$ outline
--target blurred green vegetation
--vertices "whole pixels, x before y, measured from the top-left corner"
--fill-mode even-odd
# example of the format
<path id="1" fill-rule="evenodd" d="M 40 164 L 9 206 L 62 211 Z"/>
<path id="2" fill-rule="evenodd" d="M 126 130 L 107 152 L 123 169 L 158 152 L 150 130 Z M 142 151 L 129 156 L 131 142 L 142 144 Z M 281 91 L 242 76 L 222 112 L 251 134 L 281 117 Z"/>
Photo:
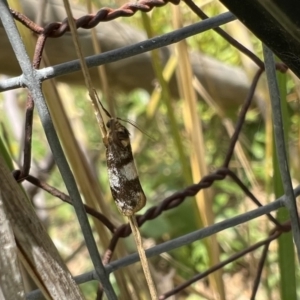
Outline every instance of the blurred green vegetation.
<path id="1" fill-rule="evenodd" d="M 127 94 L 119 93 L 114 94 L 117 114 L 120 118 L 132 120 L 153 139 L 144 136 L 136 151 L 135 160 L 138 167 L 141 182 L 148 199 L 147 205 L 143 211 L 154 205 L 173 193 L 186 187 L 185 179 L 174 143 L 166 106 L 162 100 L 151 123 L 147 122 L 147 107 L 151 96 L 141 89 Z M 257 108 L 253 108 L 248 114 L 242 130 L 241 139 L 242 146 L 257 182 L 256 186 L 251 184 L 235 155 L 232 160 L 231 167 L 263 204 L 281 194 L 266 188 L 273 179 L 273 169 L 267 167 L 266 138 L 265 120 Z M 92 158 L 94 170 L 98 175 L 100 185 L 112 210 L 118 214 L 110 195 L 106 171 L 105 151 L 98 126 L 84 88 L 71 87 L 75 102 L 76 112 L 82 126 L 87 143 L 82 146 Z M 199 223 L 193 212 L 194 206 L 189 198 L 178 207 L 162 214 L 159 218 L 148 222 L 141 228 L 144 237 L 153 240 L 157 243 L 177 237 L 197 229 Z M 211 172 L 221 166 L 229 144 L 229 138 L 221 120 L 212 107 L 203 101 L 199 101 L 198 109 L 202 122 L 206 153 L 206 162 Z M 63 257 L 68 257 L 80 243 L 82 239 L 73 209 L 68 204 L 61 204 L 57 208 L 47 210 L 49 221 L 49 231 Z M 270 228 L 266 217 L 261 218 L 225 231 L 218 234 L 222 260 L 256 242 L 266 237 Z M 232 217 L 256 207 L 230 179 L 214 183 L 212 190 L 214 196 L 212 205 L 216 222 Z M 228 299 L 242 299 L 251 292 L 256 270 L 260 257 L 261 249 L 225 267 L 224 278 L 228 292 Z M 169 268 L 175 268 L 178 275 L 187 280 L 197 272 L 204 272 L 208 266 L 207 252 L 205 246 L 200 240 L 192 244 L 169 252 L 172 260 L 167 262 Z M 299 150 L 299 126 L 300 122 L 297 86 L 300 83 L 287 73 L 284 84 L 288 98 L 293 102 L 286 105 L 286 118 L 291 122 L 286 138 L 293 157 L 290 167 L 296 183 L 298 182 Z M 239 52 L 214 32 L 208 31 L 187 40 L 190 49 L 208 54 L 228 64 L 243 66 Z M 267 264 L 268 270 L 263 275 L 259 289 L 257 299 L 285 300 L 293 298 L 280 297 L 277 244 L 273 241 L 269 251 Z M 172 31 L 172 17 L 170 4 L 150 12 L 152 31 L 156 35 Z M 34 119 L 33 150 L 32 155 L 35 161 L 41 162 L 49 150 L 36 113 Z M 178 132 L 184 145 L 184 154 L 188 162 L 191 148 L 184 128 L 181 101 L 174 98 L 172 104 L 176 118 Z M 88 271 L 92 268 L 86 248 L 67 264 L 75 275 Z M 1 134 L 0 149 L 3 155 L 4 142 L 11 143 L 8 148 L 13 150 L 12 156 L 16 158 L 22 149 L 17 147 L 18 141 L 14 140 L 10 125 L 4 110 L 0 110 L 0 117 L 10 138 L 8 142 Z M 58 171 L 55 167 L 47 182 L 61 191 L 66 191 Z M 93 282 L 80 285 L 87 299 L 93 299 L 97 283 Z M 200 20 L 181 2 L 185 24 L 190 24 Z M 144 30 L 140 12 L 132 17 L 121 20 Z M 204 6 L 205 11 L 209 16 L 219 14 L 219 5 L 213 2 Z M 197 289 L 201 290 L 202 284 L 194 284 L 195 293 L 190 293 L 185 299 L 205 299 Z M 250 34 L 255 53 L 261 57 L 261 43 Z M 50 207 L 61 202 L 45 193 L 46 205 Z M 131 133 L 133 142 L 138 132 L 136 128 L 126 124 Z M 19 95 L 20 110 L 24 112 L 24 96 Z M 118 7 L 120 3 L 107 1 L 107 6 Z M 299 289 L 293 286 L 294 294 L 299 293 Z M 291 251 L 290 261 L 294 261 L 294 255 Z M 96 7 L 100 7 L 98 1 L 93 1 Z M 298 270 L 295 278 L 300 279 Z M 203 285 L 208 285 L 205 279 Z M 286 282 L 287 288 L 291 282 Z"/>

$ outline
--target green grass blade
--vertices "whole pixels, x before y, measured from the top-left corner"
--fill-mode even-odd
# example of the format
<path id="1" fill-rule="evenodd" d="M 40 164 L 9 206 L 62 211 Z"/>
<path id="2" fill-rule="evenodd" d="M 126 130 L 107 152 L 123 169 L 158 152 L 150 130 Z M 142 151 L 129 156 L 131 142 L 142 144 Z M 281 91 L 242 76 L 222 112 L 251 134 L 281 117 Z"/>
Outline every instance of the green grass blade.
<path id="1" fill-rule="evenodd" d="M 282 300 L 297 300 L 296 289 L 295 261 L 294 245 L 293 244 L 292 232 L 282 234 L 278 241 L 278 255 L 280 275 L 280 291 Z M 290 117 L 288 111 L 288 105 L 286 99 L 286 74 L 277 73 L 277 78 L 279 86 L 281 99 L 281 105 L 283 120 L 285 136 L 285 140 L 287 141 L 290 125 Z M 274 180 L 274 192 L 276 198 L 284 194 L 278 163 L 278 160 L 276 154 L 275 144 L 273 138 L 273 152 Z M 277 216 L 278 220 L 285 221 L 289 219 L 288 211 L 284 208 L 278 209 Z M 286 145 L 287 148 L 287 142 Z"/>

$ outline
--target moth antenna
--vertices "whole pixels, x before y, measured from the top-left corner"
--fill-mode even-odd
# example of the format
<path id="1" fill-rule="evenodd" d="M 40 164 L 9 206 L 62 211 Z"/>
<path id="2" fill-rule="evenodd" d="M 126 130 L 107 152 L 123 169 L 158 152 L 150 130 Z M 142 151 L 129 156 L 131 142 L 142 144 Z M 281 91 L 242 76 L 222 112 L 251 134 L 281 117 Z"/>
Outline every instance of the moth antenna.
<path id="1" fill-rule="evenodd" d="M 154 141 L 156 140 L 148 134 L 137 126 L 135 122 L 127 119 L 128 120 L 123 119 L 118 117 L 117 119 L 130 124 L 141 132 L 151 140 Z"/>
<path id="2" fill-rule="evenodd" d="M 94 90 L 97 100 L 101 107 L 109 118 L 112 118 L 111 114 L 109 113 L 107 109 L 106 110 L 99 98 L 95 90 Z"/>

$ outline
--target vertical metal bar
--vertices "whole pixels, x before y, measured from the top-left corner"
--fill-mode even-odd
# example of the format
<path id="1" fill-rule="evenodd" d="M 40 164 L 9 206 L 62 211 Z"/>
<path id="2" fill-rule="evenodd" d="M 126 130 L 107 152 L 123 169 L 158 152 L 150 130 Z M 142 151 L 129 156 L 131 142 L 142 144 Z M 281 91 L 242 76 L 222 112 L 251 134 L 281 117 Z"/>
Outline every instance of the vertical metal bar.
<path id="1" fill-rule="evenodd" d="M 42 93 L 36 70 L 32 66 L 21 38 L 9 10 L 6 0 L 0 0 L 0 18 L 5 29 L 18 61 L 23 73 L 28 88 L 33 98 L 37 108 L 45 133 L 59 169 L 69 194 L 73 201 L 75 210 L 81 227 L 82 232 L 98 277 L 102 284 L 108 299 L 117 299 L 116 295 L 109 280 L 109 276 L 103 265 L 99 254 L 85 210 L 74 178 L 64 154 L 58 138 L 49 112 Z"/>
<path id="2" fill-rule="evenodd" d="M 297 249 L 297 253 L 299 262 L 300 262 L 300 226 L 296 203 L 295 197 L 293 191 L 289 169 L 286 150 L 281 109 L 280 96 L 276 75 L 275 63 L 274 56 L 271 50 L 265 45 L 263 45 L 263 50 L 265 62 L 265 66 L 268 84 L 271 100 L 273 119 L 273 124 L 276 148 L 280 171 L 284 190 L 285 194 L 285 205 L 288 210 L 290 216 L 293 235 L 294 241 Z"/>

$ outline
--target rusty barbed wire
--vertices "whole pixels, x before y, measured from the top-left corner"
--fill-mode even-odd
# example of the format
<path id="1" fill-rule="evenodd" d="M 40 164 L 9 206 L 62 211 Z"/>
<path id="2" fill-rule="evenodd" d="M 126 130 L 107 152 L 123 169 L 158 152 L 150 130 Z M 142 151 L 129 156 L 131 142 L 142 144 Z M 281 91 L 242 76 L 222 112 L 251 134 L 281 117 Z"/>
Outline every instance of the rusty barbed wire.
<path id="1" fill-rule="evenodd" d="M 234 133 L 231 139 L 223 165 L 213 173 L 203 177 L 198 183 L 189 186 L 164 199 L 159 205 L 150 208 L 142 215 L 138 215 L 137 220 L 139 226 L 150 220 L 157 218 L 163 212 L 179 206 L 187 197 L 195 196 L 201 189 L 208 188 L 216 181 L 230 177 L 253 202 L 258 206 L 262 205 L 235 173 L 229 169 L 229 163 L 233 155 L 234 149 L 245 120 L 246 114 L 249 108 L 259 79 L 264 70 L 263 62 L 251 52 L 231 37 L 225 32 L 218 28 L 215 30 L 224 37 L 230 43 L 241 51 L 249 56 L 260 68 L 257 72 L 251 84 L 247 98 L 240 112 Z M 260 282 L 260 278 L 270 243 L 284 232 L 292 230 L 289 222 L 282 224 L 275 219 L 271 214 L 266 214 L 270 221 L 274 223 L 275 227 L 270 233 L 268 238 L 251 246 L 233 255 L 227 259 L 188 280 L 183 284 L 160 296 L 160 299 L 164 299 L 179 292 L 196 281 L 205 277 L 229 263 L 260 247 L 264 246 L 259 266 L 255 280 L 251 299 L 255 298 L 257 289 Z M 173 0 L 168 1 L 158 0 L 144 0 L 137 3 L 127 3 L 117 9 L 105 8 L 100 9 L 97 13 L 83 16 L 75 20 L 77 28 L 91 29 L 101 22 L 106 22 L 121 17 L 129 17 L 133 15 L 138 11 L 148 12 L 154 8 L 166 5 L 169 2 L 176 5 L 181 1 Z M 70 197 L 29 174 L 31 158 L 31 143 L 33 102 L 29 94 L 26 110 L 26 130 L 24 152 L 24 160 L 21 171 L 17 170 L 13 173 L 17 181 L 27 180 L 36 186 L 43 189 L 51 194 L 72 205 Z M 40 35 L 39 41 L 36 46 L 33 67 L 38 68 L 44 45 L 47 37 L 56 38 L 61 36 L 70 29 L 66 18 L 61 22 L 53 22 L 43 27 L 39 26 L 24 15 L 11 9 L 11 12 L 15 19 L 34 32 Z M 104 215 L 85 205 L 86 212 L 92 215 L 104 224 L 113 234 L 111 241 L 103 257 L 103 262 L 108 263 L 111 259 L 113 253 L 119 238 L 130 236 L 131 230 L 128 224 L 124 224 L 116 228 Z M 194 12 L 202 18 L 208 18 L 191 0 L 183 0 Z M 277 64 L 276 66 L 280 71 L 285 72 L 287 68 L 284 64 Z"/>
<path id="2" fill-rule="evenodd" d="M 140 226 L 147 221 L 158 217 L 162 212 L 178 206 L 184 201 L 186 197 L 195 196 L 201 189 L 210 187 L 215 180 L 223 180 L 227 175 L 231 175 L 231 177 L 242 189 L 247 195 L 251 195 L 250 197 L 257 205 L 261 205 L 259 201 L 254 196 L 246 187 L 245 185 L 241 185 L 243 181 L 238 180 L 238 176 L 232 176 L 233 172 L 230 171 L 228 167 L 230 160 L 233 156 L 233 152 L 244 122 L 246 114 L 249 108 L 259 79 L 264 70 L 260 68 L 255 75 L 250 88 L 249 92 L 240 112 L 235 130 L 230 142 L 227 153 L 224 160 L 223 166 L 213 173 L 205 176 L 201 179 L 199 183 L 191 185 L 183 190 L 175 193 L 163 200 L 161 204 L 148 209 L 143 215 L 137 215 L 137 224 Z M 109 246 L 104 255 L 103 261 L 107 264 L 110 260 L 119 238 L 127 236 L 132 232 L 128 224 L 119 227 L 112 238 Z M 275 218 L 268 214 L 269 219 L 278 226 L 280 226 L 280 224 Z"/>
<path id="3" fill-rule="evenodd" d="M 222 167 L 213 173 L 206 176 L 197 184 L 194 184 L 164 199 L 160 205 L 150 208 L 142 215 L 138 215 L 137 220 L 139 226 L 145 223 L 145 222 L 156 218 L 163 212 L 178 206 L 189 196 L 195 196 L 201 189 L 206 188 L 212 185 L 215 180 L 223 180 L 226 176 L 230 176 L 241 188 L 250 199 L 259 206 L 262 204 L 256 198 L 235 174 L 227 168 L 233 153 L 235 145 L 244 122 L 246 113 L 250 107 L 252 98 L 259 79 L 264 69 L 259 69 L 255 75 L 245 102 L 240 112 L 235 131 L 233 135 Z M 104 263 L 109 263 L 119 238 L 123 238 L 129 236 L 131 232 L 130 226 L 127 223 L 117 228 L 103 257 Z M 34 180 L 32 177 L 28 177 L 30 182 L 37 185 L 51 193 L 53 195 L 65 200 L 67 196 L 62 196 L 62 193 L 51 187 Z M 277 226 L 281 225 L 272 215 L 268 214 L 268 218 Z M 101 214 L 96 217 L 100 220 L 103 221 Z M 109 225 L 109 220 L 105 220 L 105 226 Z M 67 203 L 71 204 L 70 199 Z M 113 232 L 111 228 L 109 229 Z"/>
<path id="4" fill-rule="evenodd" d="M 53 187 L 44 182 L 42 182 L 38 179 L 35 177 L 31 175 L 27 175 L 26 178 L 27 181 L 36 186 L 39 187 L 55 197 L 61 199 L 62 201 L 71 205 L 73 205 L 72 201 L 70 197 L 64 193 Z M 97 211 L 91 207 L 85 204 L 84 203 L 84 207 L 87 213 L 99 220 L 101 222 L 113 233 L 116 231 L 116 226 L 103 214 Z"/>
<path id="5" fill-rule="evenodd" d="M 212 185 L 215 180 L 223 180 L 227 176 L 231 177 L 240 187 L 250 199 L 254 201 L 258 206 L 262 205 L 242 182 L 235 173 L 228 169 L 228 165 L 233 153 L 234 147 L 236 143 L 244 122 L 246 113 L 250 106 L 258 80 L 264 69 L 260 69 L 255 76 L 252 83 L 246 100 L 240 112 L 235 131 L 232 137 L 223 166 L 224 166 L 213 173 L 206 176 L 197 184 L 194 184 L 174 194 L 163 200 L 161 204 L 147 210 L 144 215 L 139 215 L 137 219 L 139 226 L 148 221 L 158 217 L 162 212 L 178 206 L 189 196 L 195 196 L 201 189 L 206 188 Z M 107 264 L 111 258 L 119 238 L 129 237 L 131 230 L 127 223 L 117 228 L 114 227 L 107 218 L 100 213 L 95 212 L 93 209 L 89 210 L 85 205 L 86 212 L 94 216 L 109 228 L 114 234 L 111 240 L 110 244 L 103 257 L 103 263 Z M 181 286 L 176 287 L 175 289 L 161 296 L 161 299 L 166 299 L 166 297 L 170 296 L 201 278 L 222 267 L 233 260 L 232 257 L 227 260 L 211 268 L 201 275 L 191 279 Z M 70 198 L 66 195 L 44 183 L 42 183 L 29 174 L 26 179 L 26 180 L 40 187 L 66 202 L 72 205 Z M 235 259 L 257 248 L 254 244 L 237 255 Z M 272 215 L 268 214 L 268 218 L 278 227 L 282 226 Z"/>
<path id="6" fill-rule="evenodd" d="M 141 0 L 135 3 L 127 3 L 116 9 L 105 7 L 100 9 L 97 13 L 93 14 L 88 14 L 74 20 L 77 28 L 91 29 L 96 26 L 101 22 L 107 22 L 115 19 L 121 17 L 130 17 L 134 15 L 137 11 L 145 12 L 149 12 L 155 7 L 160 7 L 170 3 L 177 5 L 180 3 L 180 0 Z M 53 22 L 47 25 L 43 28 L 31 20 L 26 16 L 12 9 L 11 10 L 13 17 L 35 33 L 40 34 L 42 33 L 52 38 L 57 38 L 61 36 L 66 32 L 70 30 L 67 18 L 60 22 Z"/>
<path id="7" fill-rule="evenodd" d="M 249 108 L 259 79 L 264 70 L 263 69 L 259 69 L 253 79 L 248 95 L 240 112 L 236 127 L 233 135 L 222 167 L 213 173 L 206 176 L 197 184 L 194 184 L 164 199 L 160 205 L 148 209 L 145 214 L 137 216 L 137 221 L 139 226 L 145 223 L 145 222 L 156 218 L 163 212 L 178 206 L 189 196 L 195 196 L 201 189 L 210 187 L 215 180 L 223 180 L 226 176 L 230 176 L 241 188 L 250 199 L 259 206 L 262 204 L 256 198 L 242 182 L 228 167 L 230 161 L 247 112 Z M 116 246 L 119 239 L 129 236 L 131 233 L 130 225 L 126 224 L 122 225 L 117 228 L 103 215 L 85 205 L 86 212 L 92 215 L 102 222 L 110 231 L 114 233 L 107 250 L 105 252 L 103 258 L 103 263 L 105 264 L 109 263 Z M 229 258 L 229 259 L 211 268 L 199 276 L 196 277 L 189 280 L 184 284 L 175 288 L 164 295 L 162 295 L 160 299 L 164 299 L 185 288 L 185 287 L 215 271 L 233 260 L 233 258 Z M 57 197 L 70 204 L 72 203 L 70 198 L 56 189 L 46 184 L 41 182 L 29 174 L 24 178 L 28 181 L 42 188 Z M 252 250 L 251 246 L 238 254 L 236 259 L 253 250 Z M 272 215 L 268 214 L 268 218 L 277 226 L 282 226 Z M 283 71 L 286 70 L 282 67 L 277 67 Z M 254 244 L 253 249 L 256 249 Z"/>
<path id="8" fill-rule="evenodd" d="M 163 200 L 160 205 L 152 207 L 143 215 L 138 215 L 137 219 L 139 226 L 150 220 L 154 219 L 163 212 L 173 208 L 181 204 L 187 196 L 195 196 L 201 189 L 206 188 L 212 185 L 215 180 L 222 180 L 227 176 L 231 177 L 239 186 L 248 197 L 258 206 L 263 206 L 259 201 L 242 182 L 234 172 L 227 168 L 221 168 L 213 173 L 206 176 L 197 184 L 192 185 L 181 191 L 177 192 L 171 196 Z M 130 235 L 131 230 L 128 224 L 124 224 L 116 228 L 105 215 L 84 204 L 86 212 L 103 223 L 114 235 L 108 248 L 110 254 L 112 254 L 117 242 L 119 238 L 124 238 Z M 72 205 L 72 201 L 69 196 L 64 193 L 31 175 L 27 175 L 25 179 L 32 184 L 44 190 L 54 196 L 71 205 Z M 282 225 L 270 214 L 265 215 L 280 229 Z M 14 173 L 15 178 L 17 178 L 21 171 L 15 170 Z M 110 259 L 107 258 L 107 255 L 104 255 L 104 261 L 108 263 Z M 152 213 L 153 210 L 156 213 Z"/>

